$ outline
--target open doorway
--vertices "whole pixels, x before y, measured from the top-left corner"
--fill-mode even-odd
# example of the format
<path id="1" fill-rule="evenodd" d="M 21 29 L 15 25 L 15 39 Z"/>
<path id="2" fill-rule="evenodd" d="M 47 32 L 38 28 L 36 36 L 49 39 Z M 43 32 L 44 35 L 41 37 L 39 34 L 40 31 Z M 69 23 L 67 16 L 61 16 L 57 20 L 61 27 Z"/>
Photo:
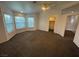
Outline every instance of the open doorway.
<path id="1" fill-rule="evenodd" d="M 49 19 L 49 31 L 53 32 L 54 31 L 54 27 L 56 18 L 55 16 L 50 16 Z"/>
<path id="2" fill-rule="evenodd" d="M 67 21 L 65 31 L 64 37 L 66 37 L 74 39 L 75 33 L 77 28 L 78 22 L 78 16 L 76 15 L 71 15 L 67 16 Z"/>

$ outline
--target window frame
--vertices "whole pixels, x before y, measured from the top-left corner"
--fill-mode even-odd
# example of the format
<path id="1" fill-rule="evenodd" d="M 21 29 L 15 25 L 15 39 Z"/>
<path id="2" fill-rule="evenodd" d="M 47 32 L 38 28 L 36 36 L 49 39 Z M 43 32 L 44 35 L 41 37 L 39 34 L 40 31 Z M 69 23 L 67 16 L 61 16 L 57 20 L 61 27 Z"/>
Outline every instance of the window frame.
<path id="1" fill-rule="evenodd" d="M 5 29 L 5 31 L 9 34 L 13 32 L 14 30 L 14 25 L 13 16 L 11 14 L 5 13 L 3 15 L 3 21 Z M 11 17 L 12 21 L 13 30 L 10 32 L 9 33 L 6 26 L 5 15 L 9 15 Z"/>
<path id="2" fill-rule="evenodd" d="M 26 27 L 26 20 L 24 16 L 15 16 L 14 19 L 15 17 L 14 21 L 15 19 L 15 28 L 18 29 L 25 29 Z M 17 28 L 16 25 L 16 17 L 23 17 L 25 20 L 24 25 L 25 23 L 25 27 L 23 28 Z"/>
<path id="3" fill-rule="evenodd" d="M 34 16 L 31 16 L 27 17 L 27 27 L 30 28 L 34 28 L 35 26 L 35 17 Z M 28 22 L 28 18 L 32 18 L 31 17 L 33 18 L 33 27 L 29 27 L 28 25 L 29 23 Z"/>

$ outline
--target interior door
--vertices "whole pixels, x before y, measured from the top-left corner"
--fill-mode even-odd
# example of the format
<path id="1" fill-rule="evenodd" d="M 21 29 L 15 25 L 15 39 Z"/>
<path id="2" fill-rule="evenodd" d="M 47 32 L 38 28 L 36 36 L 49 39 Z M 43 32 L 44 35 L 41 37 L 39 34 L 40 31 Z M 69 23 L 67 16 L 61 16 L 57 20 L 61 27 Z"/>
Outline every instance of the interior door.
<path id="1" fill-rule="evenodd" d="M 55 21 L 49 21 L 49 30 L 54 30 L 54 27 Z"/>

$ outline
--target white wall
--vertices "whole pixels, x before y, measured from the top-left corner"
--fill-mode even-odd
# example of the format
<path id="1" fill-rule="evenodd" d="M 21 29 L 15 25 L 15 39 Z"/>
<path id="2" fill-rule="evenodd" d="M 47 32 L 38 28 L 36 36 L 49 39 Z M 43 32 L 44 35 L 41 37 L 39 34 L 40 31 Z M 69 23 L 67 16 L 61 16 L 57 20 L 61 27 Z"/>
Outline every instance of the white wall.
<path id="1" fill-rule="evenodd" d="M 41 12 L 40 15 L 40 20 L 39 24 L 40 22 L 39 27 L 40 30 L 48 31 L 49 27 L 49 19 L 48 21 L 49 16 L 55 16 L 56 18 L 54 29 L 54 32 L 60 34 L 62 36 L 64 36 L 65 27 L 66 23 L 66 19 L 65 15 L 61 15 L 61 10 L 57 9 L 55 10 L 50 10 L 46 12 Z"/>
<path id="2" fill-rule="evenodd" d="M 56 21 L 56 25 L 54 31 L 56 33 L 61 34 L 59 35 L 64 36 L 64 34 L 66 23 L 66 16 L 64 15 L 59 15 Z"/>
<path id="3" fill-rule="evenodd" d="M 13 21 L 14 21 L 14 16 L 12 12 L 10 9 L 4 8 L 4 9 L 3 8 L 1 12 L 2 12 L 2 16 L 3 16 L 3 21 L 6 21 L 4 20 L 4 14 L 8 14 L 11 15 L 13 17 Z M 4 25 L 4 28 L 5 28 L 5 33 L 6 33 L 6 36 L 8 41 L 11 38 L 16 34 L 16 31 L 15 31 L 15 26 L 13 32 L 9 33 L 7 32 L 5 25 Z M 5 24 L 5 22 L 3 22 Z M 14 22 L 13 22 L 14 23 Z M 15 24 L 14 24 L 15 25 Z"/>
<path id="4" fill-rule="evenodd" d="M 75 35 L 73 42 L 79 47 L 79 25 L 78 23 L 77 29 Z"/>
<path id="5" fill-rule="evenodd" d="M 64 36 L 65 30 L 66 29 L 72 28 L 70 27 L 66 28 L 67 20 L 68 22 L 67 16 L 73 15 L 77 15 L 77 18 L 74 22 L 74 27 L 72 26 L 73 29 L 71 30 L 76 31 L 76 28 L 78 27 L 76 27 L 78 24 L 79 19 L 78 21 L 78 15 L 75 13 L 71 14 L 73 13 L 69 13 L 69 14 L 60 15 L 62 14 L 58 15 L 58 19 L 56 21 L 55 31 L 53 32 L 60 34 L 62 36 Z"/>
<path id="6" fill-rule="evenodd" d="M 67 17 L 67 19 L 66 30 L 69 30 L 75 32 L 77 28 L 78 23 L 78 19 L 77 15 L 72 15 L 71 17 L 71 15 Z"/>
<path id="7" fill-rule="evenodd" d="M 8 33 L 5 27 L 4 19 L 3 15 L 4 17 L 4 13 L 9 14 L 13 16 L 12 12 L 8 9 L 5 9 L 1 8 L 1 12 L 0 19 L 0 43 L 7 41 L 11 38 L 16 34 L 15 29 L 14 27 L 14 31 L 10 33 Z"/>
<path id="8" fill-rule="evenodd" d="M 48 18 L 48 13 L 44 12 L 41 12 L 40 14 L 39 27 L 40 30 L 48 31 L 48 21 L 49 23 Z"/>
<path id="9" fill-rule="evenodd" d="M 1 12 L 0 17 L 0 43 L 7 41 L 7 39 L 4 26 L 3 21 L 2 12 L 1 11 L 1 7 L 0 9 L 0 14 Z"/>

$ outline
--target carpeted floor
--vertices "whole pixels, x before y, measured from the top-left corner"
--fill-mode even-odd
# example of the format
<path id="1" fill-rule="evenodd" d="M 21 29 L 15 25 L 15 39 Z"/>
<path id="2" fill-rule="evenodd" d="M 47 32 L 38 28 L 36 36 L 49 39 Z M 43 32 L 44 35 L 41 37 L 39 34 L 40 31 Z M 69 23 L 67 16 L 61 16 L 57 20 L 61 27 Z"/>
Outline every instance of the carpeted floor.
<path id="1" fill-rule="evenodd" d="M 8 57 L 6 56 L 13 57 L 11 56 L 18 57 L 69 57 L 74 56 L 72 57 L 79 56 L 79 50 L 73 42 L 72 39 L 68 38 L 62 37 L 59 35 L 52 32 L 38 31 L 28 31 L 26 32 L 20 33 L 14 36 L 13 38 L 6 42 L 2 44 L 0 44 L 0 56 L 6 57 L 4 56 Z"/>

